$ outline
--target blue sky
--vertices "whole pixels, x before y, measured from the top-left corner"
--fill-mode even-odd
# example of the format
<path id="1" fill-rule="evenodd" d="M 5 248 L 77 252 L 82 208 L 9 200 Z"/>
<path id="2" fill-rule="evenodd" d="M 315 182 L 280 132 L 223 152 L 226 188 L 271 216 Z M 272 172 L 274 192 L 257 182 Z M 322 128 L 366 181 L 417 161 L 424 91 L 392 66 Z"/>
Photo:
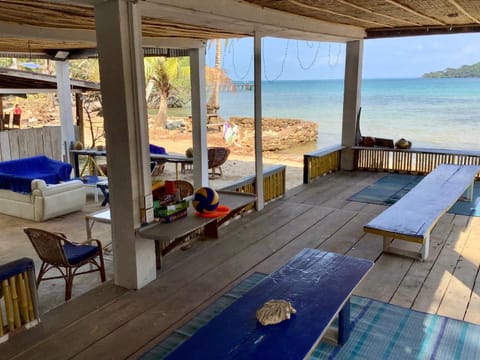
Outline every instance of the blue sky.
<path id="1" fill-rule="evenodd" d="M 480 34 L 465 34 L 461 35 L 426 36 L 383 39 L 365 40 L 364 47 L 363 78 L 413 78 L 418 77 L 427 72 L 442 70 L 449 67 L 454 68 L 480 62 Z M 264 67 L 262 77 L 266 80 L 343 79 L 345 58 L 345 45 L 338 43 L 311 42 L 273 38 L 263 38 L 263 51 Z M 223 67 L 233 80 L 253 80 L 253 38 L 231 39 L 223 48 Z M 214 65 L 214 46 L 210 46 L 207 50 L 207 64 Z"/>

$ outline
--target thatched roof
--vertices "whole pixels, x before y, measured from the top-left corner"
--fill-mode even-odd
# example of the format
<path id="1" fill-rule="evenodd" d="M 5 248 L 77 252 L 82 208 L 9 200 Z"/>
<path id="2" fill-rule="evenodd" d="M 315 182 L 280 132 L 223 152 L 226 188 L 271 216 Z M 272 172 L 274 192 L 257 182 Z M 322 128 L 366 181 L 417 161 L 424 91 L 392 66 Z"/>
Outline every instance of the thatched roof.
<path id="1" fill-rule="evenodd" d="M 142 29 L 144 46 L 152 48 L 163 47 L 188 48 L 188 40 L 203 41 L 207 39 L 252 36 L 256 31 L 263 35 L 302 39 L 338 41 L 366 38 L 473 32 L 480 31 L 480 6 L 477 1 L 461 0 L 261 0 L 175 0 L 143 0 L 138 3 L 142 14 Z M 15 55 L 22 53 L 31 57 L 53 57 L 58 50 L 68 50 L 72 57 L 87 57 L 92 55 L 96 46 L 94 9 L 93 5 L 101 2 L 97 0 L 1 0 L 0 5 L 0 53 Z"/>

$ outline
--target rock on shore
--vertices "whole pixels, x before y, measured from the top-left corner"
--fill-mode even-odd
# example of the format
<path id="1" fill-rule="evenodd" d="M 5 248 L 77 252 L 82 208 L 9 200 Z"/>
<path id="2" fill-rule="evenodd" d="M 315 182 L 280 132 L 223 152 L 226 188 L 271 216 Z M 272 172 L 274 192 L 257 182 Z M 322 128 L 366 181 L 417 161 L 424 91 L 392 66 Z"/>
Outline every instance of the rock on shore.
<path id="1" fill-rule="evenodd" d="M 287 149 L 293 146 L 316 142 L 318 135 L 318 124 L 314 122 L 296 119 L 270 118 L 263 118 L 262 123 L 263 151 L 274 151 Z M 239 134 L 236 142 L 245 147 L 254 147 L 254 119 L 250 117 L 230 117 L 229 122 L 231 126 L 237 125 Z"/>

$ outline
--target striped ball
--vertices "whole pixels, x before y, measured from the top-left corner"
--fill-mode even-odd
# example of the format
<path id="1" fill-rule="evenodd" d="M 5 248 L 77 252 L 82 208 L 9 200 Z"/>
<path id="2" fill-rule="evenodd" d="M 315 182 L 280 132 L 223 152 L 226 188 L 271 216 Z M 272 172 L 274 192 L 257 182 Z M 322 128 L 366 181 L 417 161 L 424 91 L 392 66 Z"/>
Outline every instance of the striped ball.
<path id="1" fill-rule="evenodd" d="M 208 187 L 201 187 L 195 192 L 194 197 L 192 201 L 192 205 L 198 213 L 208 213 L 212 212 L 216 210 L 219 204 L 219 196 L 217 192 L 213 189 Z"/>

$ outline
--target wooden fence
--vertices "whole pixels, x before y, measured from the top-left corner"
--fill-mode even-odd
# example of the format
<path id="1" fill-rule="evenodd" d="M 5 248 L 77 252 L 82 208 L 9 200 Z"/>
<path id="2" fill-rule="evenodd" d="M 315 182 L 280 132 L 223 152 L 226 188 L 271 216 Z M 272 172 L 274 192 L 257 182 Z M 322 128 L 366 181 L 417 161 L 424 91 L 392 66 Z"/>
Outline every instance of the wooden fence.
<path id="1" fill-rule="evenodd" d="M 0 132 L 0 161 L 12 160 L 39 155 L 45 155 L 50 158 L 62 161 L 61 129 L 60 126 L 46 126 L 41 128 L 33 128 L 13 130 L 3 131 Z"/>
<path id="2" fill-rule="evenodd" d="M 264 202 L 267 203 L 285 195 L 286 189 L 286 166 L 282 165 L 277 165 L 264 169 L 263 173 L 264 177 L 263 181 L 264 191 Z M 233 184 L 223 188 L 220 190 L 224 190 L 256 194 L 256 179 L 255 174 L 241 179 Z"/>
<path id="3" fill-rule="evenodd" d="M 303 183 L 306 184 L 310 183 L 311 181 L 320 176 L 336 171 L 340 169 L 341 157 L 341 151 L 346 147 L 341 145 L 337 145 L 330 147 L 305 154 L 304 155 L 304 166 Z"/>
<path id="4" fill-rule="evenodd" d="M 427 174 L 440 164 L 471 165 L 480 165 L 480 152 L 472 151 L 424 149 L 419 148 L 406 150 L 385 148 L 357 147 L 353 147 L 355 154 L 355 169 L 359 170 L 382 171 L 417 174 L 423 175 Z M 478 180 L 480 175 L 477 175 Z"/>

